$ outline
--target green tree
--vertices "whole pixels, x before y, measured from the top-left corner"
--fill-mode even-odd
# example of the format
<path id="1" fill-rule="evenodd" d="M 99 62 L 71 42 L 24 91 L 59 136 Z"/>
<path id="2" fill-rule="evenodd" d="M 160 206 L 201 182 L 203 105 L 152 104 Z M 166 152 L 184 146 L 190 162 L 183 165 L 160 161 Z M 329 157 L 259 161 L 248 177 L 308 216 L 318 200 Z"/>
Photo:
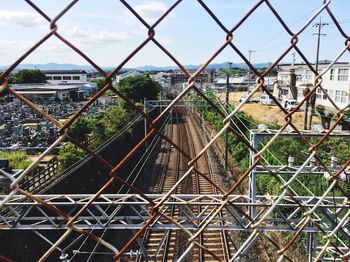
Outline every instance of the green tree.
<path id="1" fill-rule="evenodd" d="M 13 73 L 10 77 L 10 82 L 15 84 L 30 83 L 45 83 L 46 81 L 46 77 L 44 73 L 43 73 L 39 70 L 33 70 L 26 69 Z"/>
<path id="2" fill-rule="evenodd" d="M 121 80 L 118 84 L 118 89 L 125 95 L 132 100 L 136 102 L 142 102 L 145 97 L 149 100 L 154 100 L 156 99 L 161 88 L 160 84 L 159 84 L 153 80 L 148 76 L 133 76 L 131 77 L 127 77 Z"/>
<path id="3" fill-rule="evenodd" d="M 78 117 L 69 128 L 68 131 L 69 136 L 73 137 L 72 138 L 77 140 L 81 142 L 85 142 L 87 138 L 87 135 L 91 133 L 92 129 L 92 123 L 91 125 L 92 120 L 90 118 L 84 117 Z"/>
<path id="4" fill-rule="evenodd" d="M 74 144 L 69 143 L 62 146 L 61 146 L 58 158 L 61 164 L 63 169 L 65 169 L 72 165 L 84 157 L 85 154 L 83 150 L 75 146 Z"/>
<path id="5" fill-rule="evenodd" d="M 103 78 L 95 78 L 97 79 L 92 79 L 91 82 L 93 82 L 97 84 L 98 89 L 102 88 L 105 84 L 105 79 Z"/>
<path id="6" fill-rule="evenodd" d="M 98 126 L 99 131 L 102 136 L 101 138 L 105 139 L 110 137 L 112 136 L 122 129 L 123 125 L 125 125 L 125 122 L 129 114 L 127 110 L 121 106 L 119 104 L 118 106 L 114 106 L 105 112 L 100 122 L 101 125 Z M 100 126 L 101 127 L 102 125 L 103 129 L 101 130 Z"/>

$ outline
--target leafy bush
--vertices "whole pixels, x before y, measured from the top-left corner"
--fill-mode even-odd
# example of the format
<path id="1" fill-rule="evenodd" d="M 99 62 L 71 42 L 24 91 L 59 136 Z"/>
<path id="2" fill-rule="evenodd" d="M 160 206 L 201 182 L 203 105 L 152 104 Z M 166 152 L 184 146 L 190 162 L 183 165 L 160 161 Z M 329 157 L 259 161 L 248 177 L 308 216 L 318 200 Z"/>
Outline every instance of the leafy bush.
<path id="1" fill-rule="evenodd" d="M 237 162 L 241 170 L 246 170 L 249 166 L 249 150 L 247 146 L 241 141 L 237 137 L 233 132 L 228 132 L 228 148 L 230 153 L 234 158 Z M 201 98 L 197 97 L 194 102 L 198 107 L 200 104 L 200 112 L 206 121 L 208 121 L 218 132 L 223 126 L 223 117 Z M 246 114 L 242 112 L 238 112 L 236 116 L 233 119 L 234 124 L 231 124 L 231 127 L 239 133 L 243 132 L 246 137 L 250 137 L 249 136 L 250 129 L 256 128 L 257 122 L 253 118 Z M 220 108 L 221 106 L 218 102 L 214 94 L 206 94 L 209 99 Z"/>
<path id="2" fill-rule="evenodd" d="M 23 151 L 11 152 L 4 152 L 0 151 L 0 158 L 4 159 L 8 159 L 9 161 L 10 166 L 15 169 L 24 169 L 28 167 L 31 163 L 31 162 L 28 155 L 24 152 Z"/>
<path id="3" fill-rule="evenodd" d="M 110 138 L 121 130 L 126 123 L 128 118 L 130 117 L 130 113 L 128 109 L 124 108 L 119 104 L 110 108 L 102 114 L 94 116 L 86 117 L 81 116 L 75 120 L 68 130 L 68 134 L 73 138 L 82 143 L 87 142 L 88 135 L 91 135 L 92 138 L 88 145 L 90 148 L 94 149 Z M 59 159 L 63 165 L 63 169 L 71 165 L 80 159 L 84 157 L 84 151 L 71 144 L 67 144 L 62 146 L 59 153 Z M 125 131 L 130 134 L 131 130 L 130 130 Z"/>
<path id="4" fill-rule="evenodd" d="M 84 157 L 85 153 L 83 150 L 75 146 L 74 144 L 69 143 L 62 146 L 61 146 L 58 159 L 59 159 L 60 162 L 63 169 L 65 169 L 72 165 Z"/>
<path id="5" fill-rule="evenodd" d="M 309 156 L 308 145 L 301 141 L 299 137 L 278 137 L 262 155 L 263 163 L 270 165 L 286 165 L 288 162 L 288 157 L 293 156 L 295 161 L 295 165 L 302 165 Z M 317 150 L 317 156 L 321 158 L 326 165 L 330 165 L 330 160 L 333 155 L 338 158 L 338 164 L 343 165 L 348 160 L 350 153 L 350 140 L 343 138 L 334 138 L 329 137 L 323 142 Z M 324 191 L 328 184 L 327 180 L 316 175 L 299 175 L 298 179 L 301 183 L 296 180 L 291 184 L 292 188 L 296 191 L 298 195 L 310 195 L 310 191 L 316 195 L 321 195 Z M 244 171 L 249 167 L 249 150 L 245 144 L 239 140 L 234 133 L 229 132 L 228 141 L 229 152 L 238 164 L 241 170 Z M 223 119 L 213 108 L 206 104 L 204 100 L 200 98 L 195 98 L 195 105 L 200 106 L 200 112 L 206 121 L 208 121 L 218 132 L 223 126 Z M 270 175 L 258 175 L 257 180 L 258 194 L 263 194 L 268 193 L 272 195 L 277 195 L 281 193 L 280 184 L 277 179 Z M 249 137 L 249 130 L 257 127 L 257 121 L 240 111 L 234 119 L 234 125 L 230 125 L 238 131 L 243 133 L 246 137 Z M 333 192 L 337 195 L 342 195 L 341 189 L 347 191 L 348 187 L 345 182 L 340 181 L 338 189 Z M 262 140 L 257 149 L 260 150 L 272 137 Z M 279 129 L 280 127 L 276 122 L 268 125 L 269 129 Z M 320 138 L 310 138 L 310 144 L 316 145 Z M 207 96 L 220 107 L 213 94 Z M 290 175 L 281 176 L 286 180 L 290 179 Z M 300 184 L 305 184 L 305 187 Z"/>

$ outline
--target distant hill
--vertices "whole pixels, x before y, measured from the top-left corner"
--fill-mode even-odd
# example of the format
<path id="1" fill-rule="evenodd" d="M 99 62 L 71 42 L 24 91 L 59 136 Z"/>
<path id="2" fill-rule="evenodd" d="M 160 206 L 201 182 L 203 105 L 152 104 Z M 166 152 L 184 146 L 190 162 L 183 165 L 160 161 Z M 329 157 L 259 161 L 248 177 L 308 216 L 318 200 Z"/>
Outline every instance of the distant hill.
<path id="1" fill-rule="evenodd" d="M 15 68 L 15 70 L 30 69 L 49 70 L 78 70 L 93 71 L 97 71 L 92 66 L 88 65 L 83 65 L 67 64 L 47 63 L 45 64 L 21 64 Z M 0 66 L 0 70 L 2 71 L 9 67 L 7 66 Z M 106 70 L 111 68 L 104 68 Z"/>
<path id="2" fill-rule="evenodd" d="M 149 65 L 148 66 L 144 66 L 140 67 L 132 68 L 133 69 L 141 71 L 162 71 L 172 70 L 176 70 L 180 69 L 176 66 L 170 66 L 160 67 Z M 228 68 L 229 66 L 229 62 L 226 62 L 222 63 L 209 64 L 206 69 L 217 69 Z M 230 66 L 245 69 L 249 67 L 244 63 L 234 63 Z M 262 68 L 270 66 L 270 63 L 257 63 L 253 65 L 257 68 Z M 184 65 L 185 68 L 189 70 L 194 70 L 198 69 L 201 65 Z"/>
<path id="3" fill-rule="evenodd" d="M 49 63 L 44 64 L 22 64 L 18 66 L 15 70 L 29 69 L 50 70 L 84 70 L 89 72 L 97 70 L 90 65 L 85 65 L 65 64 Z M 142 71 L 159 71 L 178 70 L 179 68 L 175 66 L 166 66 L 162 67 L 149 65 L 145 66 L 131 68 L 127 68 Z M 228 68 L 230 63 L 226 62 L 225 63 L 209 64 L 207 68 L 210 69 Z M 201 65 L 185 65 L 185 68 L 189 70 L 194 70 L 198 69 Z M 247 68 L 247 65 L 243 63 L 234 63 L 230 66 L 241 68 Z M 257 68 L 268 67 L 270 63 L 259 63 L 253 65 Z M 9 66 L 0 66 L 0 71 L 5 70 Z M 108 71 L 114 68 L 112 67 L 103 67 L 104 70 Z"/>

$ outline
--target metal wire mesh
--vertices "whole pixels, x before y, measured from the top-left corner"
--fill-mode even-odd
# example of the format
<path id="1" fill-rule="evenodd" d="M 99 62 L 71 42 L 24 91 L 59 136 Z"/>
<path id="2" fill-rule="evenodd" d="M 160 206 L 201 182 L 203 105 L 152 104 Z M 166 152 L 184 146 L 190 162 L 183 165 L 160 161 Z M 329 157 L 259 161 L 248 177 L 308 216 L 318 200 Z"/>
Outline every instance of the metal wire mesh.
<path id="1" fill-rule="evenodd" d="M 234 261 L 247 250 L 257 237 L 265 237 L 272 246 L 278 250 L 276 255 L 280 261 L 284 259 L 289 260 L 287 252 L 311 223 L 319 228 L 321 233 L 326 239 L 323 246 L 316 255 L 315 261 L 322 259 L 325 253 L 331 250 L 347 261 L 350 251 L 339 248 L 334 240 L 336 233 L 348 223 L 350 212 L 340 213 L 335 225 L 329 232 L 324 232 L 320 219 L 314 214 L 316 209 L 324 203 L 338 183 L 340 175 L 344 173 L 350 164 L 350 158 L 335 172 L 328 167 L 318 155 L 318 150 L 343 119 L 346 108 L 339 108 L 322 86 L 323 77 L 346 52 L 350 51 L 350 39 L 332 12 L 330 0 L 323 2 L 320 7 L 305 24 L 296 31 L 292 31 L 287 25 L 271 3 L 267 0 L 259 0 L 241 20 L 230 28 L 226 27 L 208 6 L 201 0 L 197 1 L 217 26 L 218 30 L 225 32 L 226 38 L 222 40 L 222 44 L 202 65 L 196 72 L 190 73 L 181 62 L 156 39 L 156 31 L 158 27 L 169 14 L 181 4 L 181 0 L 175 1 L 163 15 L 154 24 L 148 24 L 128 2 L 124 0 L 120 1 L 143 25 L 149 31 L 146 39 L 109 73 L 106 72 L 77 47 L 61 35 L 56 24 L 79 0 L 71 1 L 59 14 L 51 18 L 32 1 L 26 0 L 28 4 L 42 16 L 49 24 L 49 29 L 46 35 L 36 43 L 6 70 L 0 75 L 1 93 L 6 91 L 40 114 L 59 129 L 59 136 L 53 144 L 16 179 L 2 171 L 3 175 L 12 181 L 10 187 L 11 192 L 1 201 L 0 208 L 6 205 L 17 195 L 22 195 L 26 198 L 50 210 L 63 219 L 67 229 L 51 246 L 39 261 L 49 260 L 50 256 L 64 241 L 73 232 L 87 236 L 107 248 L 115 254 L 114 259 L 119 260 L 122 256 L 157 218 L 161 217 L 171 223 L 186 235 L 190 244 L 186 250 L 181 256 L 180 260 L 196 246 L 211 254 L 210 249 L 201 245 L 197 237 L 205 231 L 210 223 L 217 218 L 219 212 L 229 205 L 234 208 L 246 218 L 248 222 L 246 226 L 247 238 L 230 260 Z M 171 190 L 156 201 L 150 198 L 139 189 L 122 179 L 116 172 L 130 159 L 132 155 L 148 142 L 153 135 L 161 136 L 188 158 L 190 157 L 177 145 L 159 131 L 159 123 L 184 96 L 192 90 L 205 100 L 223 119 L 223 127 L 196 156 L 188 161 L 188 167 L 185 177 L 190 176 L 192 171 L 196 170 L 196 162 L 227 131 L 233 133 L 248 148 L 254 152 L 254 160 L 238 179 L 227 191 L 221 188 L 217 189 L 223 194 L 214 211 L 196 231 L 190 231 L 179 222 L 162 211 L 167 202 L 179 184 L 175 184 Z M 55 37 L 70 48 L 92 66 L 106 79 L 103 87 L 68 121 L 63 124 L 39 107 L 12 89 L 7 82 L 7 77 L 22 61 L 47 41 Z M 38 197 L 23 189 L 19 186 L 21 182 L 55 146 L 65 140 L 70 141 L 85 151 L 109 170 L 109 177 L 107 182 L 73 214 L 68 214 L 64 212 L 54 203 Z M 149 127 L 148 133 L 137 144 L 124 159 L 114 166 L 90 149 L 67 135 L 67 129 L 103 94 L 110 89 L 129 105 L 135 112 L 139 113 L 147 120 Z M 154 120 L 112 85 L 112 79 L 121 68 L 152 41 L 162 52 L 176 64 L 188 78 L 187 86 Z M 76 226 L 76 221 L 89 207 L 96 200 L 116 181 L 120 182 L 147 202 L 152 208 L 151 214 L 149 218 L 127 243 L 123 248 L 117 249 L 113 243 L 109 243 L 100 237 Z M 302 169 L 290 171 L 294 174 L 285 181 L 263 162 L 262 155 L 286 130 L 291 128 L 297 136 L 308 148 L 308 158 L 301 166 L 309 165 L 312 157 L 316 158 L 318 165 L 323 167 L 330 175 L 328 187 L 312 206 L 295 195 L 289 186 L 298 176 Z M 242 102 L 229 113 L 225 112 L 208 98 L 197 86 L 195 80 L 207 67 L 226 48 L 230 49 L 240 57 L 257 77 L 256 86 Z M 268 8 L 290 37 L 290 44 L 286 49 L 264 72 L 260 73 L 235 44 L 234 34 L 263 4 Z M 259 150 L 251 146 L 250 141 L 239 135 L 231 125 L 231 121 L 243 107 L 258 91 L 264 91 L 271 97 L 285 116 L 285 123 L 280 129 L 276 131 L 265 145 Z M 295 51 L 316 77 L 310 91 L 296 107 L 289 113 L 265 86 L 265 78 L 291 50 Z M 298 46 L 299 37 L 321 13 L 327 13 L 331 18 L 337 29 L 345 40 L 343 48 L 322 73 L 318 73 L 312 63 L 308 61 L 302 50 Z M 277 179 L 282 190 L 281 195 L 271 201 L 271 205 L 260 214 L 253 216 L 231 203 L 230 196 L 234 194 L 239 194 L 238 189 L 257 166 L 262 166 L 264 170 Z M 294 115 L 317 90 L 321 90 L 337 111 L 336 120 L 329 130 L 321 134 L 321 138 L 313 145 L 305 134 L 295 126 L 292 120 Z M 277 211 L 279 204 L 287 198 L 301 210 L 299 214 L 300 221 L 294 228 L 295 234 L 286 238 L 283 244 L 276 242 L 267 234 L 259 229 L 267 220 L 270 214 Z M 344 193 L 344 204 L 348 206 L 348 195 Z"/>

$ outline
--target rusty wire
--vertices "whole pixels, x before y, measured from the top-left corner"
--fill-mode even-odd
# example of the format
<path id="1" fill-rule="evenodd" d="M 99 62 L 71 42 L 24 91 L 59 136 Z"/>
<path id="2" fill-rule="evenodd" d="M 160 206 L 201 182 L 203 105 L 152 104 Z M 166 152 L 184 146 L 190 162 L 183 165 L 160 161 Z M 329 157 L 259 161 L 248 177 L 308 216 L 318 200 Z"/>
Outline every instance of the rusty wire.
<path id="1" fill-rule="evenodd" d="M 260 234 L 278 250 L 279 260 L 285 259 L 292 261 L 286 253 L 302 233 L 310 221 L 317 226 L 318 222 L 313 217 L 313 212 L 332 189 L 337 186 L 339 175 L 350 165 L 350 159 L 335 173 L 328 169 L 323 160 L 317 155 L 317 151 L 323 142 L 338 125 L 344 116 L 344 109 L 339 108 L 322 86 L 322 78 L 343 55 L 350 50 L 350 39 L 331 10 L 330 0 L 325 0 L 318 10 L 312 16 L 298 31 L 294 32 L 289 28 L 269 0 L 260 0 L 245 14 L 241 20 L 230 28 L 226 28 L 220 20 L 208 6 L 201 0 L 197 0 L 200 5 L 217 26 L 227 34 L 221 45 L 202 65 L 198 70 L 191 74 L 175 56 L 163 45 L 157 41 L 156 36 L 157 27 L 169 14 L 181 4 L 181 0 L 175 1 L 161 17 L 150 26 L 126 0 L 119 0 L 139 21 L 148 31 L 148 36 L 118 65 L 111 72 L 107 73 L 83 52 L 60 34 L 56 23 L 76 4 L 78 0 L 71 1 L 59 14 L 51 18 L 34 3 L 30 0 L 24 0 L 49 23 L 49 30 L 45 35 L 16 61 L 9 66 L 0 76 L 1 92 L 7 91 L 55 125 L 59 130 L 59 136 L 53 144 L 17 178 L 12 180 L 10 193 L 0 204 L 0 209 L 16 194 L 21 194 L 55 213 L 66 221 L 68 229 L 41 257 L 39 261 L 47 261 L 52 253 L 73 231 L 87 236 L 112 251 L 115 255 L 114 259 L 118 260 L 144 231 L 152 224 L 157 217 L 161 216 L 175 225 L 188 236 L 188 240 L 191 244 L 184 254 L 188 253 L 193 247 L 197 246 L 217 258 L 209 249 L 198 242 L 198 237 L 225 206 L 230 205 L 251 222 L 250 235 L 230 261 L 234 261 L 249 244 L 254 237 Z M 292 180 L 286 181 L 282 180 L 265 165 L 265 169 L 275 176 L 283 189 L 283 196 L 277 199 L 267 212 L 257 220 L 230 203 L 227 197 L 234 193 L 257 165 L 262 165 L 261 156 L 287 127 L 291 127 L 303 142 L 308 145 L 310 155 L 315 156 L 318 162 L 332 177 L 332 181 L 318 203 L 312 209 L 305 207 L 303 203 L 294 198 L 294 200 L 304 212 L 304 220 L 298 227 L 294 235 L 282 246 L 265 233 L 257 229 L 287 193 L 292 199 L 294 195 L 289 191 Z M 10 73 L 28 56 L 52 37 L 57 37 L 62 43 L 70 48 L 98 71 L 106 79 L 103 87 L 71 118 L 63 125 L 42 109 L 12 89 L 6 80 Z M 255 152 L 255 157 L 254 161 L 228 190 L 221 188 L 212 181 L 208 181 L 222 193 L 221 203 L 202 226 L 194 233 L 189 231 L 173 218 L 161 211 L 161 207 L 186 177 L 191 176 L 193 171 L 199 172 L 195 166 L 196 161 L 227 131 L 231 132 L 249 148 Z M 89 154 L 97 161 L 109 169 L 109 180 L 89 200 L 85 205 L 72 216 L 64 213 L 60 209 L 21 189 L 20 183 L 39 163 L 41 159 L 51 152 L 52 148 L 65 139 L 75 144 Z M 113 166 L 106 160 L 94 153 L 91 149 L 68 136 L 67 130 L 79 116 L 107 90 L 114 92 L 134 110 L 141 114 L 148 121 L 149 131 L 145 136 L 117 165 Z M 187 86 L 154 120 L 140 109 L 130 100 L 113 87 L 112 78 L 120 71 L 122 67 L 150 42 L 154 43 L 167 57 L 171 59 L 188 78 Z M 121 250 L 97 236 L 74 226 L 75 222 L 91 203 L 116 181 L 120 182 L 134 193 L 142 196 L 153 208 L 151 217 L 144 225 L 127 243 Z M 145 195 L 142 191 L 121 178 L 117 172 L 154 134 L 160 136 L 175 147 L 188 161 L 188 169 L 186 173 L 160 201 L 156 203 Z M 194 91 L 206 101 L 223 119 L 223 127 L 193 159 L 170 139 L 158 130 L 158 124 L 171 109 L 190 91 Z M 242 102 L 230 113 L 224 112 L 207 97 L 196 85 L 195 80 L 220 53 L 227 48 L 231 48 L 248 66 L 258 77 L 256 86 L 246 99 Z M 259 72 L 235 44 L 234 34 L 262 5 L 266 5 L 290 37 L 290 44 L 285 50 L 263 73 Z M 265 91 L 274 101 L 279 108 L 285 115 L 285 123 L 262 149 L 258 151 L 231 126 L 230 122 L 252 96 L 261 90 Z M 291 50 L 295 50 L 309 68 L 316 76 L 314 84 L 307 96 L 289 113 L 265 86 L 265 78 L 274 68 Z M 323 72 L 320 75 L 298 46 L 299 35 L 322 13 L 328 13 L 337 29 L 345 40 L 344 47 Z M 292 122 L 294 113 L 301 108 L 317 89 L 321 90 L 337 111 L 337 119 L 332 126 L 316 144 L 312 144 Z M 335 234 L 336 229 L 330 233 L 322 232 L 328 240 L 316 259 L 321 259 L 329 244 L 345 259 L 349 256 L 332 243 L 329 239 Z M 350 215 L 348 212 L 338 224 L 343 224 Z"/>

